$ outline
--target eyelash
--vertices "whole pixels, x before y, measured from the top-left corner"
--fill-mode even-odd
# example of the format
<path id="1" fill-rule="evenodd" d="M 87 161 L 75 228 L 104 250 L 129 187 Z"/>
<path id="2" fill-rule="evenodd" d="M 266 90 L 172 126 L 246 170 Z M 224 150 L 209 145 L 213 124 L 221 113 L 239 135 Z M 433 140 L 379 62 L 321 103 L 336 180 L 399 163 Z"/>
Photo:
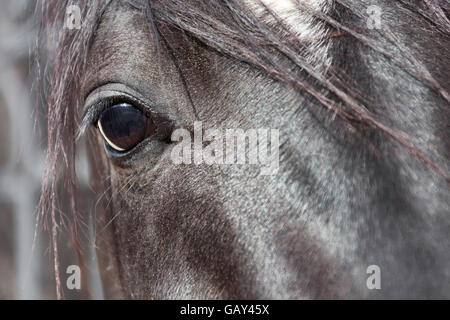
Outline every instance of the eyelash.
<path id="1" fill-rule="evenodd" d="M 140 110 L 142 112 L 148 117 L 152 117 L 152 113 L 146 108 L 148 107 L 143 107 L 142 104 L 132 99 L 126 95 L 121 96 L 115 96 L 107 97 L 96 103 L 90 108 L 95 108 L 95 117 L 92 118 L 91 123 L 96 126 L 102 112 L 111 107 L 118 104 L 125 103 L 129 104 Z"/>

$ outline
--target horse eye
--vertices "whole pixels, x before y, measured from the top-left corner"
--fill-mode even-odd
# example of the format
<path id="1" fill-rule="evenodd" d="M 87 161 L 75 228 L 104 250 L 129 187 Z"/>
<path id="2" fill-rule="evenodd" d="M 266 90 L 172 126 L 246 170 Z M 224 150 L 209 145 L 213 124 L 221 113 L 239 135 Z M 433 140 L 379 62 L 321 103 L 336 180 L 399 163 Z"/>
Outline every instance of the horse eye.
<path id="1" fill-rule="evenodd" d="M 121 103 L 105 109 L 101 114 L 97 123 L 99 129 L 104 139 L 108 145 L 116 151 L 123 152 L 128 151 L 155 132 L 156 128 L 151 119 L 140 110 L 132 105 L 125 103 Z"/>

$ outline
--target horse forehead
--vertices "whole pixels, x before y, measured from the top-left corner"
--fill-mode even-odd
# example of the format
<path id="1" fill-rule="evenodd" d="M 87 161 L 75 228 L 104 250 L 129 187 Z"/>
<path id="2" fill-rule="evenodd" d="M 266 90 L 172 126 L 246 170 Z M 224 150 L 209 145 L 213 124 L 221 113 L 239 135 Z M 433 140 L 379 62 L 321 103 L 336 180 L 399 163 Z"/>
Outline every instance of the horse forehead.
<path id="1" fill-rule="evenodd" d="M 296 35 L 301 38 L 308 38 L 313 39 L 321 36 L 322 30 L 319 28 L 314 27 L 313 11 L 327 12 L 332 5 L 332 0 L 245 0 L 244 3 L 259 17 L 265 22 L 271 23 L 272 22 L 276 23 L 276 19 L 271 15 L 267 13 L 267 9 L 276 14 L 278 19 L 281 19 L 286 26 Z"/>

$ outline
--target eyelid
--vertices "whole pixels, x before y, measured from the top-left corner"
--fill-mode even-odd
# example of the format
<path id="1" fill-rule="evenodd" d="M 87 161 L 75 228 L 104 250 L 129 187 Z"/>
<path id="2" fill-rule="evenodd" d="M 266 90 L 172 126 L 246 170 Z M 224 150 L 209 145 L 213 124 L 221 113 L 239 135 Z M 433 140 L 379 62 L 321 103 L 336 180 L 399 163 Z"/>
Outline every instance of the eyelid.
<path id="1" fill-rule="evenodd" d="M 168 110 L 167 106 L 160 105 L 153 102 L 138 92 L 120 83 L 109 83 L 97 88 L 88 95 L 85 101 L 83 114 L 81 124 L 78 131 L 77 138 L 78 139 L 82 136 L 90 125 L 96 123 L 102 111 L 115 104 L 124 102 L 131 104 L 155 120 L 159 120 L 165 122 L 171 121 L 173 122 L 176 120 L 164 110 Z"/>

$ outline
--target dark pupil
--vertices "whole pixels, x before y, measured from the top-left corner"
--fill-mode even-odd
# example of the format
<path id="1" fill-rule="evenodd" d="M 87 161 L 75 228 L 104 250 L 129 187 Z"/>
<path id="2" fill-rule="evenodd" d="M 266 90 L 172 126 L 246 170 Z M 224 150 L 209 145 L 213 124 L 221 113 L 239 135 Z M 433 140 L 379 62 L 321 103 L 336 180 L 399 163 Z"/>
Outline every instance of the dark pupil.
<path id="1" fill-rule="evenodd" d="M 105 139 L 111 141 L 110 146 L 114 148 L 118 147 L 125 150 L 129 150 L 154 132 L 154 126 L 152 122 L 143 112 L 131 105 L 126 103 L 122 103 L 113 106 L 103 111 L 99 119 L 99 125 L 101 125 Z"/>

